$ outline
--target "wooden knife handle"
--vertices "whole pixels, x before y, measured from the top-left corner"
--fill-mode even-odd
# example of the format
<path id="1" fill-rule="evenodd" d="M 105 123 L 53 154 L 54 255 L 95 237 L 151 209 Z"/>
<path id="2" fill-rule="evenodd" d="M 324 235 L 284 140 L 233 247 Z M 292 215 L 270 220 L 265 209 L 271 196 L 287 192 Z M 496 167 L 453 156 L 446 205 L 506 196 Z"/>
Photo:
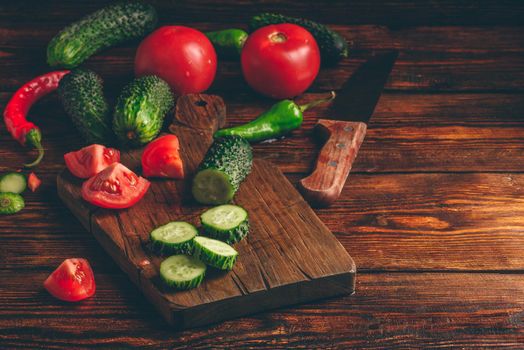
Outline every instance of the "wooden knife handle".
<path id="1" fill-rule="evenodd" d="M 306 200 L 313 206 L 320 207 L 326 207 L 333 203 L 339 196 L 341 192 L 366 133 L 366 124 L 361 122 L 349 122 L 320 119 L 315 129 L 326 141 L 319 154 L 314 171 L 311 175 L 301 180 L 299 187 Z"/>

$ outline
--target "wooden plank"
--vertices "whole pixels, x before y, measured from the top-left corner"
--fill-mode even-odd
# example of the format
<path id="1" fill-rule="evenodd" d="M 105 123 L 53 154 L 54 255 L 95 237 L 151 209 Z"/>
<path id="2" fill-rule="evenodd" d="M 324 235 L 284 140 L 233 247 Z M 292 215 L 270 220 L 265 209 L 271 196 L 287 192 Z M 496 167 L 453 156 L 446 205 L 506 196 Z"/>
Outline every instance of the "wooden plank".
<path id="1" fill-rule="evenodd" d="M 351 174 L 339 200 L 331 208 L 314 211 L 355 259 L 360 271 L 504 271 L 522 271 L 524 264 L 524 225 L 520 219 L 524 214 L 524 174 L 498 173 L 441 174 Z M 64 257 L 64 251 L 73 256 L 84 256 L 105 263 L 109 260 L 91 236 L 70 216 L 64 214 L 68 210 L 55 199 L 28 197 L 28 210 L 15 217 L 0 217 L 0 245 L 5 249 L 3 266 L 8 269 L 23 268 L 29 265 L 34 266 L 51 267 L 58 264 Z M 299 182 L 299 174 L 288 177 L 295 186 Z M 248 274 L 256 271 L 247 270 Z"/>
<path id="2" fill-rule="evenodd" d="M 419 94 L 385 93 L 381 98 L 368 128 L 368 132 L 353 168 L 353 172 L 400 172 L 437 171 L 480 172 L 484 171 L 521 172 L 524 159 L 524 123 L 520 115 L 524 105 L 524 94 Z M 255 156 L 273 163 L 286 173 L 303 173 L 311 171 L 319 149 L 311 134 L 312 129 L 318 118 L 329 118 L 329 106 L 322 106 L 306 112 L 303 128 L 294 132 L 292 137 L 272 143 L 254 145 Z M 30 114 L 43 131 L 43 144 L 47 150 L 45 159 L 37 172 L 44 174 L 50 173 L 54 176 L 63 166 L 63 153 L 82 147 L 83 142 L 55 98 L 50 97 L 37 104 Z M 224 96 L 228 105 L 229 125 L 236 125 L 249 121 L 271 106 L 273 101 L 246 93 L 238 95 L 229 92 Z M 1 171 L 17 169 L 24 160 L 29 160 L 32 155 L 5 134 L 0 140 L 0 157 L 6 161 L 0 166 Z M 300 101 L 306 102 L 326 94 L 306 94 Z M 9 94 L 0 94 L 0 105 L 8 98 Z"/>
<path id="3" fill-rule="evenodd" d="M 486 273 L 416 273 L 360 274 L 355 295 L 255 315 L 185 332 L 174 332 L 159 319 L 154 309 L 122 274 L 107 274 L 101 265 L 95 272 L 97 288 L 96 296 L 75 306 L 57 301 L 36 285 L 26 281 L 44 281 L 48 272 L 23 269 L 12 271 L 0 269 L 0 277 L 3 282 L 0 288 L 0 343 L 6 348 L 42 348 L 69 349 L 72 341 L 77 348 L 100 346 L 111 348 L 147 347 L 181 349 L 207 349 L 211 346 L 216 349 L 248 348 L 297 349 L 347 349 L 352 348 L 387 349 L 464 347 L 469 348 L 507 348 L 520 349 L 524 340 L 524 281 L 521 275 Z"/>
<path id="4" fill-rule="evenodd" d="M 374 112 L 371 123 L 377 126 L 387 124 L 401 125 L 406 124 L 444 125 L 451 124 L 465 124 L 469 125 L 488 124 L 494 125 L 501 122 L 520 122 L 521 110 L 524 106 L 524 93 L 452 93 L 395 92 L 387 91 L 382 94 Z M 247 91 L 238 93 L 225 91 L 220 94 L 227 105 L 227 123 L 231 125 L 245 123 L 269 108 L 275 101 Z M 40 101 L 31 108 L 30 115 L 36 123 L 41 119 L 46 123 L 52 124 L 48 133 L 53 137 L 64 130 L 57 130 L 69 120 L 55 94 L 51 94 Z M 306 116 L 327 118 L 330 114 L 326 104 L 304 112 Z M 327 92 L 313 93 L 308 92 L 296 99 L 300 103 L 306 103 L 326 96 Z M 0 105 L 5 105 L 11 96 L 11 92 L 0 92 Z M 304 125 L 311 125 L 316 121 L 311 118 L 305 118 Z M 7 134 L 3 133 L 1 143 L 10 140 Z"/>
<path id="5" fill-rule="evenodd" d="M 67 170 L 58 177 L 57 189 L 60 197 L 135 284 L 139 287 L 169 323 L 178 328 L 193 327 L 277 307 L 335 295 L 351 293 L 354 289 L 355 265 L 345 250 L 315 215 L 312 210 L 279 170 L 269 163 L 255 159 L 252 170 L 234 200 L 250 213 L 250 232 L 248 238 L 235 246 L 239 253 L 238 262 L 230 273 L 210 273 L 199 288 L 181 292 L 167 288 L 160 280 L 158 271 L 162 259 L 149 249 L 149 234 L 153 229 L 170 221 L 180 220 L 199 225 L 199 216 L 205 208 L 195 203 L 188 195 L 190 181 L 153 181 L 150 190 L 138 204 L 126 210 L 117 211 L 90 207 L 80 197 L 80 180 L 72 179 Z M 223 101 L 215 96 L 189 95 L 178 98 L 174 122 L 169 128 L 179 137 L 186 174 L 193 174 L 212 141 L 212 133 L 224 122 L 225 110 Z M 140 163 L 140 155 L 132 150 L 121 158 L 125 165 L 133 169 Z"/>
<path id="6" fill-rule="evenodd" d="M 387 90 L 413 91 L 490 91 L 522 91 L 524 76 L 522 72 L 524 65 L 524 54 L 518 52 L 500 53 L 491 51 L 486 53 L 424 52 L 401 51 L 385 86 Z M 344 83 L 362 63 L 366 61 L 371 55 L 369 50 L 358 51 L 353 50 L 350 59 L 341 62 L 338 67 L 321 69 L 310 90 L 314 92 L 340 89 Z M 230 91 L 243 91 L 249 88 L 242 78 L 237 62 L 222 62 L 219 66 L 216 79 L 212 86 L 210 91 L 220 91 L 226 89 Z M 109 62 L 99 57 L 102 61 L 93 64 L 107 66 Z"/>
<path id="7" fill-rule="evenodd" d="M 520 111 L 524 109 L 524 94 L 518 93 L 456 93 L 390 92 L 386 91 L 382 94 L 369 124 L 375 128 L 391 126 L 423 126 L 447 126 L 451 125 L 472 126 L 504 126 L 517 127 L 522 120 Z M 274 101 L 249 93 L 245 92 L 240 94 L 224 93 L 222 95 L 228 107 L 228 125 L 236 125 L 248 122 L 256 116 L 271 107 Z M 316 122 L 315 117 L 327 119 L 330 115 L 329 105 L 322 105 L 311 110 L 305 112 L 304 127 L 310 129 Z M 300 103 L 307 103 L 326 96 L 325 93 L 306 93 L 296 100 Z M 48 108 L 53 108 L 50 101 Z"/>
<path id="8" fill-rule="evenodd" d="M 522 271 L 524 264 L 522 253 L 524 246 L 524 225 L 521 218 L 524 214 L 524 174 L 392 174 L 350 176 L 339 200 L 333 207 L 317 211 L 318 215 L 337 236 L 354 258 L 360 270 L 462 270 L 483 271 L 503 270 Z"/>
<path id="9" fill-rule="evenodd" d="M 510 28 L 458 27 L 423 27 L 392 29 L 386 27 L 368 26 L 336 26 L 337 30 L 353 43 L 351 58 L 335 68 L 322 69 L 315 83 L 312 87 L 312 91 L 327 89 L 338 89 L 359 64 L 369 57 L 371 50 L 400 49 L 400 55 L 386 88 L 392 90 L 467 91 L 506 90 L 510 89 L 522 91 L 524 55 L 523 29 L 519 27 Z M 20 85 L 48 68 L 45 62 L 45 47 L 50 39 L 63 25 L 57 23 L 54 28 L 43 22 L 42 28 L 28 27 L 16 22 L 14 28 L 7 24 L 0 28 L 0 46 L 0 63 L 10 74 L 0 78 L 0 90 L 13 91 Z M 134 55 L 138 41 L 133 41 L 105 51 L 88 60 L 87 67 L 92 68 L 107 79 L 111 88 L 107 90 L 114 95 L 131 78 Z M 212 87 L 212 91 L 243 91 L 247 88 L 241 75 L 238 62 L 221 60 L 217 77 Z M 207 23 L 191 23 L 191 25 L 202 30 L 217 29 L 218 24 L 212 24 Z M 232 26 L 242 26 L 242 23 L 237 23 Z"/>
<path id="10" fill-rule="evenodd" d="M 250 17 L 263 11 L 274 11 L 296 16 L 309 18 L 326 23 L 353 24 L 381 24 L 393 27 L 423 25 L 522 25 L 521 19 L 524 13 L 524 7 L 520 1 L 503 1 L 495 2 L 487 0 L 476 1 L 428 0 L 417 1 L 403 0 L 395 0 L 381 1 L 379 6 L 375 3 L 362 0 L 348 2 L 343 0 L 330 1 L 328 5 L 323 2 L 305 2 L 297 0 L 265 2 L 263 7 L 255 6 L 248 1 L 223 0 L 218 2 L 211 0 L 180 0 L 174 4 L 163 1 L 151 1 L 158 9 L 161 19 L 170 23 L 213 22 L 220 23 L 226 26 L 231 23 L 247 21 Z M 0 18 L 2 22 L 20 22 L 30 27 L 36 23 L 59 23 L 64 25 L 86 13 L 92 12 L 109 2 L 108 0 L 94 0 L 80 4 L 72 0 L 64 1 L 51 0 L 44 3 L 34 0 L 21 2 L 8 2 L 1 5 Z"/>
<path id="11" fill-rule="evenodd" d="M 401 51 L 385 87 L 388 90 L 417 91 L 459 91 L 463 92 L 494 91 L 523 91 L 524 81 L 524 52 L 501 52 L 491 51 L 483 53 L 441 52 L 421 52 Z M 0 57 L 0 64 L 11 74 L 0 77 L 0 91 L 13 91 L 25 82 L 37 75 L 49 70 L 45 62 L 45 50 L 41 49 L 21 49 L 8 51 Z M 106 78 L 111 91 L 115 94 L 132 78 L 136 44 L 131 47 L 111 49 L 89 59 L 85 64 L 86 68 L 92 69 Z M 371 56 L 370 50 L 353 50 L 350 59 L 341 62 L 338 67 L 321 69 L 309 91 L 315 92 L 335 89 L 340 89 L 342 85 L 357 68 Z M 209 91 L 211 94 L 226 90 L 232 92 L 242 92 L 250 89 L 243 79 L 238 61 L 220 61 L 216 77 Z"/>
<path id="12" fill-rule="evenodd" d="M 428 26 L 396 28 L 371 24 L 365 25 L 330 24 L 329 27 L 337 31 L 352 44 L 352 50 L 361 51 L 383 49 L 393 49 L 401 51 L 420 52 L 458 53 L 517 52 L 524 52 L 524 39 L 522 35 L 524 28 L 520 27 L 480 26 Z M 62 27 L 62 23 L 51 23 L 39 22 L 29 26 L 18 22 L 4 23 L 0 24 L 0 45 L 5 54 L 20 50 L 40 50 Z M 224 24 L 207 22 L 177 22 L 177 24 L 184 24 L 202 31 L 210 31 L 224 29 Z M 247 29 L 247 24 L 242 22 L 229 22 L 227 27 Z M 132 48 L 136 43 L 124 43 L 121 47 Z M 172 22 L 166 21 L 162 24 L 172 24 Z"/>

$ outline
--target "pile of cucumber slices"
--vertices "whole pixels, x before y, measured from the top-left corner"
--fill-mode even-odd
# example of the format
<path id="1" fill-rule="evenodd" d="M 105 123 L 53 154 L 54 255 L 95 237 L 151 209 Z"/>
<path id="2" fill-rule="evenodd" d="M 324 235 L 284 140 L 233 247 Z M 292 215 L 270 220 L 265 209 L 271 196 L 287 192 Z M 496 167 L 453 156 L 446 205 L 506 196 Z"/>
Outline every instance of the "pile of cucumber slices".
<path id="1" fill-rule="evenodd" d="M 171 255 L 160 264 L 160 278 L 169 286 L 181 290 L 186 290 L 199 286 L 203 280 L 208 266 L 220 270 L 232 270 L 239 253 L 231 245 L 247 236 L 249 229 L 248 212 L 240 206 L 229 204 L 225 204 L 206 210 L 200 217 L 202 233 L 206 236 L 200 235 L 196 227 L 189 223 L 181 221 L 170 222 L 153 230 L 150 234 L 152 249 L 163 255 Z"/>
<path id="2" fill-rule="evenodd" d="M 20 194 L 26 189 L 27 185 L 26 176 L 20 173 L 15 172 L 11 172 L 0 176 L 0 215 L 8 215 L 16 213 L 23 209 L 26 206 L 23 198 Z"/>

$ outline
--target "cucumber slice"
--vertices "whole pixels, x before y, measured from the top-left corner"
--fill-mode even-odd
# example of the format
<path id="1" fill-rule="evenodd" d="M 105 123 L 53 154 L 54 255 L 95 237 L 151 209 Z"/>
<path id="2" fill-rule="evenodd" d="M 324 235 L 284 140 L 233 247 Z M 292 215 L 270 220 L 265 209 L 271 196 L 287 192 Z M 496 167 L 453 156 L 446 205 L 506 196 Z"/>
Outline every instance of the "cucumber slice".
<path id="1" fill-rule="evenodd" d="M 193 246 L 193 239 L 198 233 L 197 229 L 192 225 L 186 222 L 177 221 L 179 222 L 172 222 L 154 229 L 150 234 L 151 241 L 154 249 L 161 253 L 182 254 L 191 254 Z"/>
<path id="2" fill-rule="evenodd" d="M 248 234 L 249 229 L 248 212 L 240 206 L 225 204 L 210 209 L 201 214 L 201 220 L 202 226 L 207 235 L 225 242 L 231 244 L 238 242 Z"/>
<path id="3" fill-rule="evenodd" d="M 221 270 L 231 270 L 236 260 L 238 253 L 233 247 L 221 241 L 201 236 L 197 236 L 194 240 L 194 251 L 193 255 L 208 265 Z"/>
<path id="4" fill-rule="evenodd" d="M 25 207 L 25 203 L 23 198 L 19 194 L 13 193 L 0 193 L 0 215 L 6 215 L 13 214 L 20 211 Z"/>
<path id="5" fill-rule="evenodd" d="M 0 192 L 7 192 L 19 194 L 25 190 L 27 186 L 27 181 L 25 175 L 20 173 L 12 172 L 4 174 L 0 178 Z"/>
<path id="6" fill-rule="evenodd" d="M 171 256 L 163 261 L 160 266 L 160 275 L 163 281 L 169 286 L 181 290 L 185 290 L 194 288 L 201 284 L 205 275 L 206 265 L 201 261 L 194 257 L 181 254 Z"/>

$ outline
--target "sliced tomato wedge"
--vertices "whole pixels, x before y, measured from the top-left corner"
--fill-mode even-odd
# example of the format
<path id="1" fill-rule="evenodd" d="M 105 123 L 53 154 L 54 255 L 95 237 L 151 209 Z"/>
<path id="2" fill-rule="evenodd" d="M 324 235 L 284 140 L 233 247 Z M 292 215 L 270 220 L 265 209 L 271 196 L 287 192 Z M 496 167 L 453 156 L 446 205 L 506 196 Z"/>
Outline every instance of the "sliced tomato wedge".
<path id="1" fill-rule="evenodd" d="M 41 185 L 41 181 L 36 175 L 34 172 L 31 172 L 28 177 L 28 179 L 27 181 L 29 189 L 33 192 L 35 192 L 37 188 Z"/>
<path id="2" fill-rule="evenodd" d="M 144 178 L 138 176 L 129 169 L 120 163 L 114 163 L 83 183 L 81 192 L 83 198 L 90 203 L 97 206 L 105 208 L 118 209 L 127 208 L 132 206 L 140 200 L 145 194 L 150 186 L 150 182 Z"/>
<path id="3" fill-rule="evenodd" d="M 160 137 L 148 144 L 144 151 L 141 159 L 142 165 L 143 175 L 147 177 L 162 177 L 178 179 L 184 179 L 184 171 L 182 159 L 180 157 L 179 151 L 180 147 L 178 138 L 174 135 L 166 135 L 161 137 Z"/>
<path id="4" fill-rule="evenodd" d="M 64 159 L 67 167 L 72 174 L 80 178 L 89 178 L 97 174 L 111 164 L 120 161 L 120 152 L 113 148 L 109 148 L 98 144 L 94 144 L 73 152 L 69 152 L 64 155 Z"/>
<path id="5" fill-rule="evenodd" d="M 44 282 L 44 288 L 53 296 L 61 300 L 71 302 L 79 301 L 94 295 L 96 288 L 94 275 L 89 263 L 86 259 L 78 258 L 71 258 L 63 261 L 60 265 Z"/>

